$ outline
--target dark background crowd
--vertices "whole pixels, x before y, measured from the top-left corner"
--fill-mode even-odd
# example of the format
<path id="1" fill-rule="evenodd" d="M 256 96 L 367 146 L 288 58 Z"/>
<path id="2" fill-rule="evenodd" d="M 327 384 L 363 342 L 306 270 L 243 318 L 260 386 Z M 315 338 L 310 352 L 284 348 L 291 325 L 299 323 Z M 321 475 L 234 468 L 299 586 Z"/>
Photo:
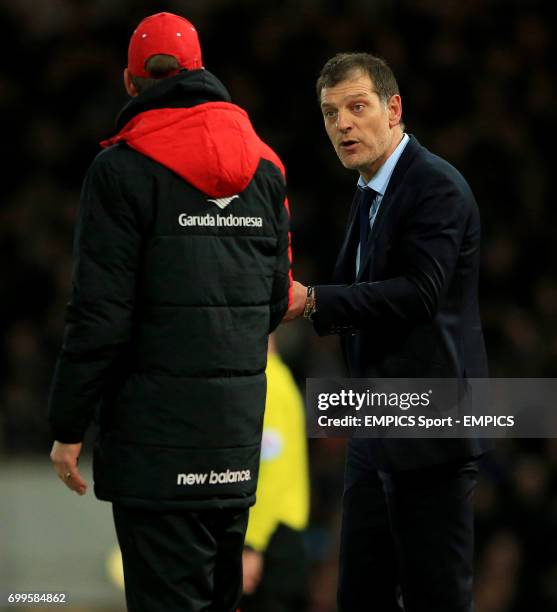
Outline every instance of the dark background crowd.
<path id="1" fill-rule="evenodd" d="M 247 109 L 258 132 L 278 153 L 286 165 L 291 205 L 295 277 L 304 283 L 328 282 L 340 241 L 356 176 L 341 167 L 325 134 L 315 94 L 314 82 L 323 63 L 336 52 L 356 50 L 376 53 L 388 60 L 400 82 L 406 130 L 462 171 L 477 197 L 483 221 L 481 308 L 492 377 L 554 377 L 557 367 L 557 245 L 551 181 L 556 117 L 555 30 L 549 3 L 487 0 L 207 0 L 203 1 L 105 0 L 0 0 L 1 44 L 0 99 L 3 139 L 0 221 L 1 279 L 0 457 L 38 455 L 47 460 L 51 439 L 44 417 L 49 380 L 62 337 L 64 307 L 70 291 L 72 234 L 83 174 L 99 149 L 98 141 L 113 133 L 115 116 L 126 101 L 122 80 L 128 40 L 134 26 L 147 14 L 169 9 L 192 20 L 200 33 L 205 66 L 225 83 L 235 102 Z M 477 612 L 557 611 L 557 440 L 505 440 L 486 461 L 477 494 Z M 311 440 L 312 516 L 307 541 L 312 567 L 310 588 L 313 612 L 333 611 L 344 448 L 344 440 Z M 343 373 L 336 339 L 318 339 L 302 320 L 280 332 L 279 347 L 302 387 L 306 377 Z"/>

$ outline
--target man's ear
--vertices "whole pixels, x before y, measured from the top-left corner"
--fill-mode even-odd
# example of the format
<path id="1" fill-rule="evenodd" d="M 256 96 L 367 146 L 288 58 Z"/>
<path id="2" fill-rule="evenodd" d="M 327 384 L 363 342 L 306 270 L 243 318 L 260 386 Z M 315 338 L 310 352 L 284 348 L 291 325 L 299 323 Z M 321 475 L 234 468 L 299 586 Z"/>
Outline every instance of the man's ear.
<path id="1" fill-rule="evenodd" d="M 130 97 L 135 97 L 139 94 L 137 90 L 131 79 L 129 72 L 126 67 L 123 74 L 123 77 L 125 88 Z"/>
<path id="2" fill-rule="evenodd" d="M 402 112 L 402 108 L 401 95 L 396 94 L 391 97 L 387 103 L 387 107 L 389 118 L 389 127 L 393 127 L 401 123 Z"/>

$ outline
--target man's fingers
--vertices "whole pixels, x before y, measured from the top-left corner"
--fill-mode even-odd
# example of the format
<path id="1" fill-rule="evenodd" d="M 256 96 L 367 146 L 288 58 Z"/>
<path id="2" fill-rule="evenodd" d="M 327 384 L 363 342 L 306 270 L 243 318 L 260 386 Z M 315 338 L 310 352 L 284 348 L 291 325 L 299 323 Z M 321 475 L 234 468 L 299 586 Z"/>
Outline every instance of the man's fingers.
<path id="1" fill-rule="evenodd" d="M 56 472 L 61 481 L 71 490 L 81 495 L 85 494 L 87 488 L 87 484 L 81 475 L 76 465 L 71 465 L 64 462 L 56 463 L 55 464 Z"/>
<path id="2" fill-rule="evenodd" d="M 68 488 L 81 495 L 85 494 L 87 488 L 87 484 L 80 474 L 77 466 L 72 466 L 64 465 L 58 470 L 58 476 Z"/>
<path id="3" fill-rule="evenodd" d="M 306 287 L 297 281 L 293 281 L 292 286 L 291 299 L 291 303 L 281 323 L 287 323 L 303 315 L 307 294 L 307 287 Z"/>
<path id="4" fill-rule="evenodd" d="M 50 457 L 58 476 L 68 488 L 81 495 L 85 494 L 87 488 L 87 484 L 80 474 L 77 466 L 82 445 L 81 443 L 69 444 L 65 444 L 55 440 L 53 445 Z"/>

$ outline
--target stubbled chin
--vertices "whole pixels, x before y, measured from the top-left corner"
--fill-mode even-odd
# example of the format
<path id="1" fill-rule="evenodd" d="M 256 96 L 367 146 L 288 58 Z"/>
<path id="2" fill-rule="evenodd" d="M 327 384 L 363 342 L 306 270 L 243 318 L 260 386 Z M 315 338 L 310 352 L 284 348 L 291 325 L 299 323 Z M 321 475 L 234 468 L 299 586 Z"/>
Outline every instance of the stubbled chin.
<path id="1" fill-rule="evenodd" d="M 360 167 L 360 163 L 358 163 L 358 161 L 355 156 L 344 156 L 339 158 L 344 167 L 348 169 L 357 169 Z"/>

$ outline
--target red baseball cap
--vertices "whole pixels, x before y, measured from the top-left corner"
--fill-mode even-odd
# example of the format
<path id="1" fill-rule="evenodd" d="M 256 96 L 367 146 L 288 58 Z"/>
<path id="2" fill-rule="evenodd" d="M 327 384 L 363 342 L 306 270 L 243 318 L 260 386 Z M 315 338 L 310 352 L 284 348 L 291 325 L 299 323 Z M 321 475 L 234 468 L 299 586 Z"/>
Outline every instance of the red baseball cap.
<path id="1" fill-rule="evenodd" d="M 190 70 L 203 68 L 200 44 L 197 33 L 193 25 L 183 17 L 167 12 L 162 12 L 150 16 L 142 20 L 135 30 L 130 40 L 128 51 L 128 69 L 131 74 L 140 77 L 151 77 L 145 69 L 146 62 L 153 55 L 162 54 L 174 56 L 177 60 L 180 67 Z"/>

